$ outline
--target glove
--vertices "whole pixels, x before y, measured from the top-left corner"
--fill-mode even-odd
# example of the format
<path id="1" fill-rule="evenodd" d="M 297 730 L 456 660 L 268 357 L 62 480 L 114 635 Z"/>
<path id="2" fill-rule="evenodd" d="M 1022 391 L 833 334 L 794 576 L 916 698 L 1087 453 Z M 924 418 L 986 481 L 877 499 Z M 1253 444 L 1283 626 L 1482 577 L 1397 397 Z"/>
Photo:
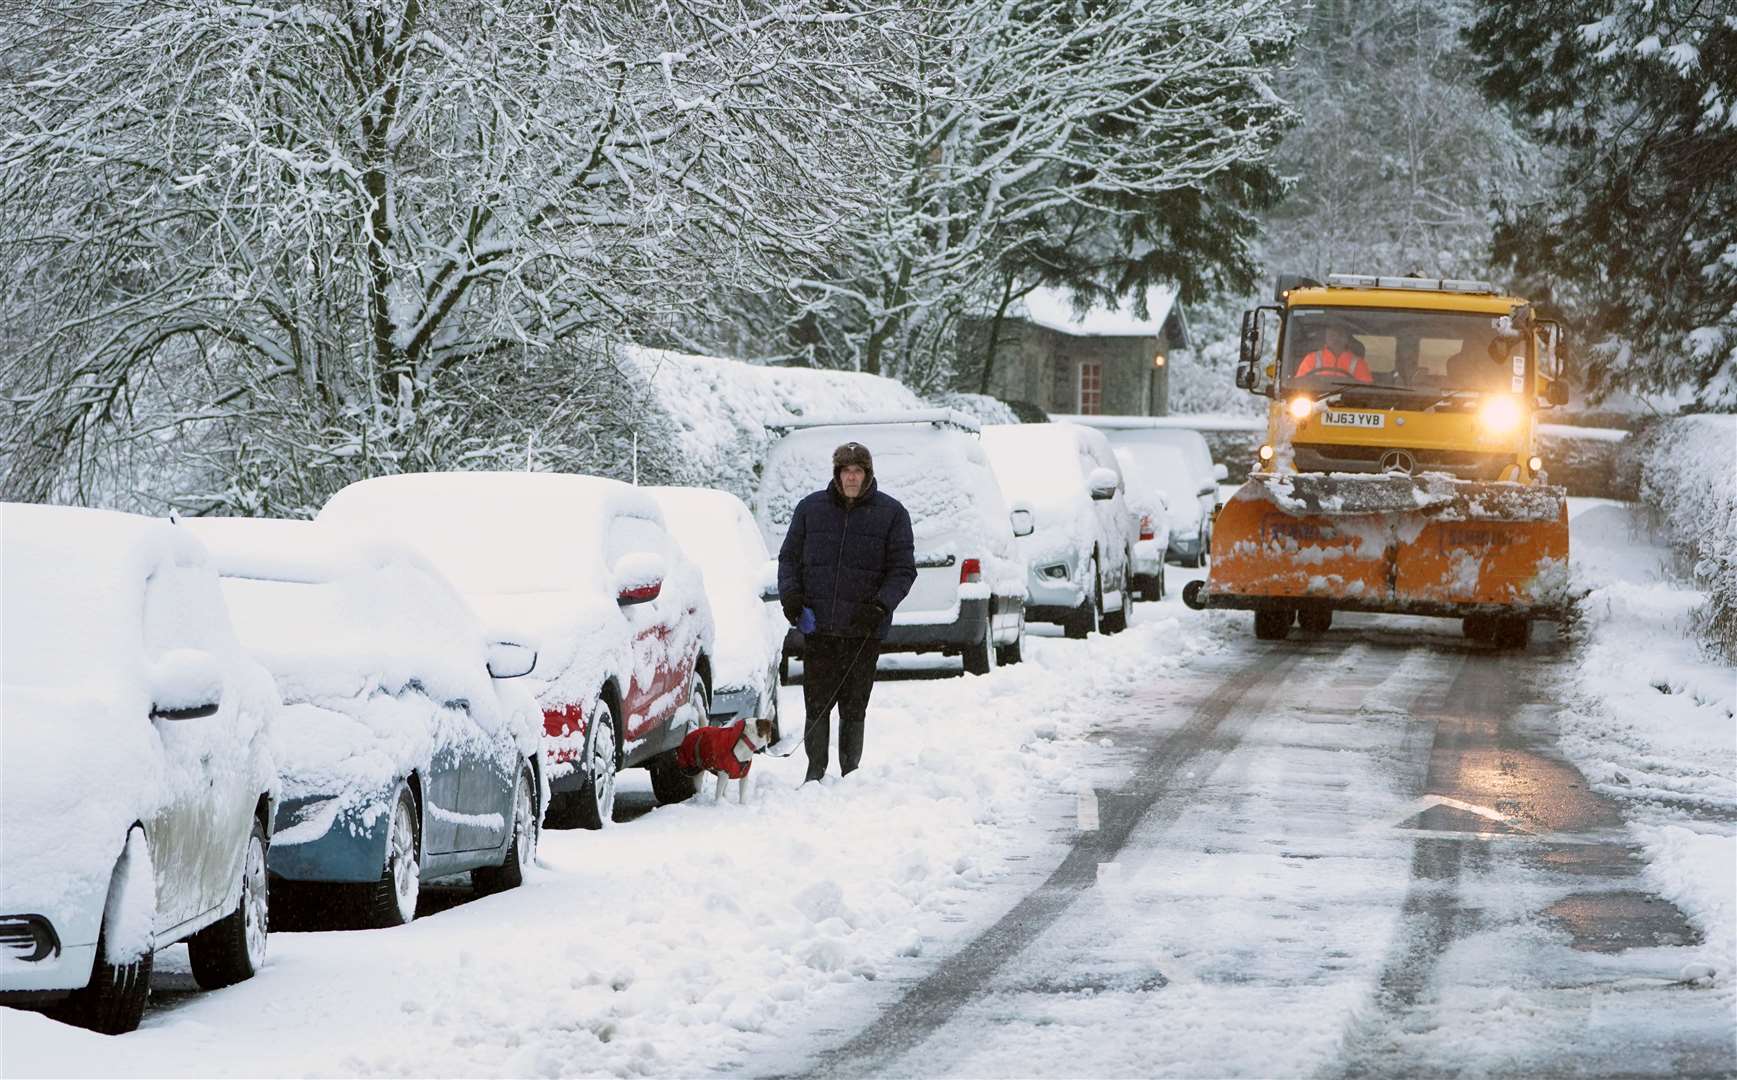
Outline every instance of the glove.
<path id="1" fill-rule="evenodd" d="M 782 611 L 788 623 L 793 627 L 798 626 L 803 608 L 800 598 L 790 596 L 782 599 L 781 604 Z"/>
<path id="2" fill-rule="evenodd" d="M 849 627 L 852 632 L 865 636 L 871 636 L 877 633 L 882 622 L 888 614 L 887 609 L 877 601 L 870 601 L 857 606 Z"/>

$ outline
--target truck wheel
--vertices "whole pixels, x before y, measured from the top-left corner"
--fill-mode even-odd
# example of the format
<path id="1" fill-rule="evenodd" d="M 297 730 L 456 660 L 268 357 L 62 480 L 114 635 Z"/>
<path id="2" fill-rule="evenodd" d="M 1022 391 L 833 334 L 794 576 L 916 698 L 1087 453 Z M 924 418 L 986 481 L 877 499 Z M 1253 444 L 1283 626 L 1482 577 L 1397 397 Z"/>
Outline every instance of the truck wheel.
<path id="1" fill-rule="evenodd" d="M 1493 642 L 1498 649 L 1510 650 L 1526 648 L 1530 637 L 1530 620 L 1523 617 L 1502 617 L 1496 621 L 1492 636 Z"/>
<path id="2" fill-rule="evenodd" d="M 264 964 L 269 920 L 269 889 L 266 872 L 266 842 L 263 825 L 255 818 L 243 862 L 240 897 L 236 910 L 193 936 L 188 942 L 189 957 L 195 981 L 204 989 L 215 989 L 250 979 Z"/>
<path id="3" fill-rule="evenodd" d="M 1488 642 L 1492 640 L 1495 630 L 1495 618 L 1488 615 L 1470 615 L 1462 619 L 1462 633 L 1469 640 L 1483 642 Z"/>
<path id="4" fill-rule="evenodd" d="M 1293 612 L 1290 608 L 1258 609 L 1254 615 L 1254 630 L 1256 638 L 1260 640 L 1282 640 L 1287 637 L 1293 618 Z"/>
<path id="5" fill-rule="evenodd" d="M 1332 623 L 1333 615 L 1332 608 L 1304 608 L 1299 611 L 1299 623 L 1303 631 L 1311 633 L 1324 633 L 1329 629 Z"/>

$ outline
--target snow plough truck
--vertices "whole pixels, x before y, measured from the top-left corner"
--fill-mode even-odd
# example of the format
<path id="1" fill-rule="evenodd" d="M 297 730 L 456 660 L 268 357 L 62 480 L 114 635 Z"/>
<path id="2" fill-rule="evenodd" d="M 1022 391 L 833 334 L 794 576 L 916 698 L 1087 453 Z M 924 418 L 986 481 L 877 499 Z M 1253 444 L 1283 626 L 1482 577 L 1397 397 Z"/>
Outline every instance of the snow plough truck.
<path id="1" fill-rule="evenodd" d="M 1530 303 L 1477 281 L 1333 274 L 1324 282 L 1281 275 L 1273 303 L 1244 312 L 1236 385 L 1270 399 L 1266 435 L 1249 478 L 1221 508 L 1213 525 L 1208 576 L 1183 592 L 1189 607 L 1251 609 L 1258 639 L 1284 639 L 1294 622 L 1306 631 L 1326 631 L 1336 610 L 1459 617 L 1465 636 L 1506 648 L 1525 646 L 1533 619 L 1560 620 L 1566 611 L 1569 534 L 1565 491 L 1550 485 L 1536 445 L 1537 414 L 1568 401 L 1560 324 L 1536 316 Z"/>

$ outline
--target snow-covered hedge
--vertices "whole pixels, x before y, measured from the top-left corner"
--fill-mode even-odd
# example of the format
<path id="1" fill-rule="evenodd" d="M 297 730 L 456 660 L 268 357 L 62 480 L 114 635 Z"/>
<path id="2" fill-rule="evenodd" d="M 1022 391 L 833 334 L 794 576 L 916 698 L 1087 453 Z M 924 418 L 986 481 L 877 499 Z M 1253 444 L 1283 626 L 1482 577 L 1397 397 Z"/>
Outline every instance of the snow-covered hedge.
<path id="1" fill-rule="evenodd" d="M 863 414 L 925 407 L 924 401 L 904 385 L 889 378 L 844 371 L 754 365 L 731 360 L 629 346 L 626 350 L 627 361 L 642 370 L 662 407 L 670 413 L 676 427 L 674 472 L 676 483 L 724 489 L 751 501 L 771 442 L 778 436 L 767 428 L 781 419 L 803 416 L 849 417 Z"/>
<path id="2" fill-rule="evenodd" d="M 1638 495 L 1651 509 L 1674 545 L 1685 557 L 1697 587 L 1708 592 L 1708 616 L 1701 624 L 1708 643 L 1729 660 L 1737 661 L 1737 415 L 1697 415 L 1672 418 L 1650 424 L 1633 439 L 1633 459 L 1639 468 Z"/>

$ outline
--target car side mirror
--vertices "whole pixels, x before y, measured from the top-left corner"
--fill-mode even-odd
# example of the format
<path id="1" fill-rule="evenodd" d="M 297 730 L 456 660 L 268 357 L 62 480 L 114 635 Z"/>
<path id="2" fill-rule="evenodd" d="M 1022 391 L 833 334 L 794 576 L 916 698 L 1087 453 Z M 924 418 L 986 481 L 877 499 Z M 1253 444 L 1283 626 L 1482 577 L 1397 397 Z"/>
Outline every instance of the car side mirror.
<path id="1" fill-rule="evenodd" d="M 1020 506 L 1011 510 L 1009 516 L 1013 534 L 1016 538 L 1027 537 L 1035 531 L 1035 521 L 1033 512 L 1028 507 Z"/>
<path id="2" fill-rule="evenodd" d="M 1112 499 L 1117 492 L 1121 480 L 1113 470 L 1100 466 L 1091 470 L 1088 479 L 1088 485 L 1092 499 L 1098 501 Z"/>
<path id="3" fill-rule="evenodd" d="M 528 675 L 534 668 L 539 654 L 536 650 L 528 646 L 514 642 L 498 641 L 490 644 L 487 649 L 487 671 L 493 679 L 512 679 Z"/>
<path id="4" fill-rule="evenodd" d="M 764 602 L 777 602 L 781 599 L 778 582 L 778 561 L 774 559 L 769 559 L 762 565 L 759 586 L 759 599 Z"/>
<path id="5" fill-rule="evenodd" d="M 1227 466 L 1223 463 L 1215 463 L 1213 467 L 1213 475 L 1215 480 L 1219 482 L 1224 482 L 1228 480 L 1229 473 Z"/>
<path id="6" fill-rule="evenodd" d="M 195 719 L 214 715 L 218 710 L 223 688 L 223 672 L 216 658 L 205 650 L 182 648 L 167 650 L 150 665 L 147 676 L 152 698 L 150 715 L 153 719 L 176 720 Z"/>
<path id="7" fill-rule="evenodd" d="M 659 597 L 666 570 L 663 559 L 658 554 L 637 552 L 622 557 L 616 565 L 615 590 L 619 606 L 624 608 L 653 601 Z"/>

